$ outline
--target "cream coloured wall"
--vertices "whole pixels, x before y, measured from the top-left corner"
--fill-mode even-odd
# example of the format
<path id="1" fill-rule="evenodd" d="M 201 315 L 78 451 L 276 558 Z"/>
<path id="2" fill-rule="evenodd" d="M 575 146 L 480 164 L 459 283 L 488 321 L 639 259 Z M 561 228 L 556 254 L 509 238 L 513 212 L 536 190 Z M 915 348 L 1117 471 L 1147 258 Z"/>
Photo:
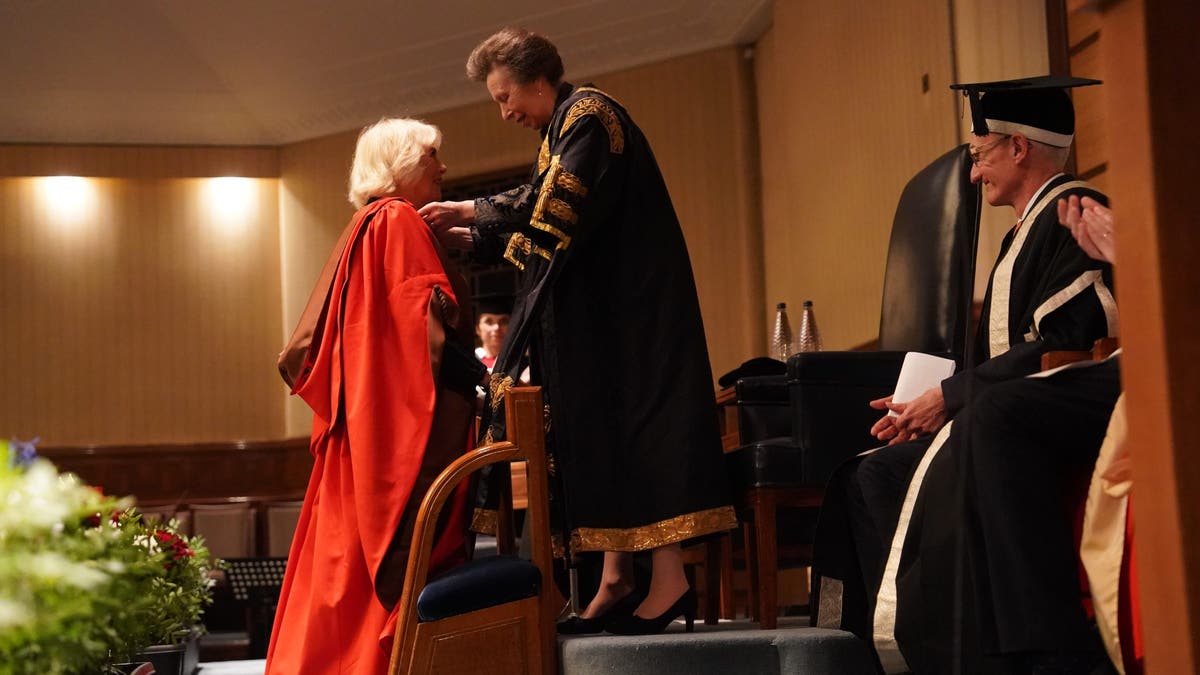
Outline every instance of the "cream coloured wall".
<path id="1" fill-rule="evenodd" d="M 947 87 L 953 80 L 949 8 L 943 0 L 884 3 L 860 0 L 831 3 L 807 0 L 774 3 L 774 24 L 758 43 L 755 67 L 761 147 L 765 298 L 754 310 L 756 321 L 764 327 L 773 315 L 775 302 L 787 301 L 796 324 L 801 301 L 811 299 L 826 348 L 844 349 L 877 337 L 884 267 L 892 217 L 902 187 L 915 172 L 956 144 L 955 103 Z M 758 345 L 758 353 L 766 353 L 765 340 Z"/>
<path id="2" fill-rule="evenodd" d="M 189 149 L 76 146 L 0 146 L 0 408 L 0 436 L 41 437 L 44 444 L 94 444 L 221 441 L 280 437 L 283 430 L 283 406 L 272 364 L 280 320 L 278 236 L 277 155 L 274 149 Z M 225 184 L 210 177 L 232 175 L 247 177 Z"/>

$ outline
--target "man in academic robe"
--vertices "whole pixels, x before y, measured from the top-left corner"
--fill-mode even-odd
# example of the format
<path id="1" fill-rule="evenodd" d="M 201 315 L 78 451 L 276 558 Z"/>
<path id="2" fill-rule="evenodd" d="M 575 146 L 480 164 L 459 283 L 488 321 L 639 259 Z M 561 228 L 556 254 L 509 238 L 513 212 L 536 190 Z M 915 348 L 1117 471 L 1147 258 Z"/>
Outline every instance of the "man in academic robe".
<path id="1" fill-rule="evenodd" d="M 974 595 L 951 575 L 933 580 L 910 552 L 920 546 L 924 512 L 961 507 L 960 501 L 938 499 L 929 507 L 923 496 L 932 489 L 957 490 L 961 479 L 943 458 L 937 469 L 929 467 L 944 450 L 971 442 L 975 419 L 988 414 L 1009 426 L 1025 423 L 997 405 L 1013 399 L 1008 386 L 1039 370 L 1041 354 L 1057 349 L 1089 349 L 1097 338 L 1116 335 L 1117 318 L 1110 265 L 1091 260 L 1057 221 L 1056 200 L 1075 194 L 1105 200 L 1097 190 L 1062 173 L 1073 135 L 1075 113 L 1061 81 L 1039 79 L 1026 84 L 994 83 L 971 91 L 974 138 L 972 142 L 972 182 L 981 183 L 989 204 L 1012 206 L 1019 218 L 1005 237 L 990 278 L 979 327 L 967 368 L 911 401 L 896 404 L 888 398 L 872 402 L 872 406 L 897 413 L 884 416 L 871 431 L 890 445 L 867 452 L 838 470 L 831 482 L 818 529 L 814 565 L 819 580 L 816 625 L 846 628 L 871 641 L 886 671 L 904 671 L 910 651 L 896 641 L 916 622 L 954 622 L 961 603 L 937 612 L 921 612 L 909 584 L 934 583 L 942 599 Z M 979 473 L 978 481 L 1000 492 L 1011 486 L 1000 474 Z M 1024 593 L 1023 589 L 1006 587 L 1010 580 L 1001 572 L 993 579 L 1004 594 Z M 946 672 L 917 655 L 916 672 Z M 995 551 L 1016 545 L 997 536 L 990 544 Z M 1103 414 L 1104 391 L 1097 409 Z M 1005 514 L 989 511 L 1002 521 Z"/>

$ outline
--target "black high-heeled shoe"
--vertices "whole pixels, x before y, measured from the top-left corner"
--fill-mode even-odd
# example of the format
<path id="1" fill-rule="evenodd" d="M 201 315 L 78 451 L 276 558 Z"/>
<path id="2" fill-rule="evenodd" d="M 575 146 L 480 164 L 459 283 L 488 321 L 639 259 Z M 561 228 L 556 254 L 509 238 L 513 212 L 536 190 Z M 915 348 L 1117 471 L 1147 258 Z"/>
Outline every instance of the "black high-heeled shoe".
<path id="1" fill-rule="evenodd" d="M 685 629 L 688 633 L 693 632 L 697 603 L 696 593 L 690 587 L 679 599 L 661 615 L 651 618 L 643 618 L 631 613 L 626 617 L 614 620 L 606 627 L 607 632 L 622 635 L 644 635 L 657 634 L 663 632 L 669 624 L 682 614 L 685 620 Z"/>
<path id="2" fill-rule="evenodd" d="M 561 635 L 578 635 L 604 632 L 612 621 L 622 619 L 632 614 L 635 609 L 640 605 L 642 598 L 636 591 L 632 591 L 616 602 L 604 613 L 596 617 L 586 618 L 575 616 L 556 623 L 556 632 Z"/>

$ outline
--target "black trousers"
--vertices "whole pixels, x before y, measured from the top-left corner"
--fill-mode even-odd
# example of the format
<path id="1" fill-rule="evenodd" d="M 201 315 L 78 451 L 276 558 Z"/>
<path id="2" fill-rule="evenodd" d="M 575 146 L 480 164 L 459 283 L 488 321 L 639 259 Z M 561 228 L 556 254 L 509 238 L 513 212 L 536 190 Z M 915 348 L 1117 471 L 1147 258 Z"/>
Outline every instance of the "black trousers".
<path id="1" fill-rule="evenodd" d="M 917 673 L 992 673 L 1029 672 L 1029 664 L 1054 653 L 1085 662 L 1103 655 L 1096 633 L 1083 609 L 1075 527 L 1112 409 L 1120 390 L 1118 361 L 1112 359 L 1092 366 L 1066 370 L 1044 378 L 1025 378 L 995 385 L 977 395 L 955 419 L 949 439 L 929 465 L 911 520 L 896 580 L 898 599 L 896 638 L 908 664 Z"/>

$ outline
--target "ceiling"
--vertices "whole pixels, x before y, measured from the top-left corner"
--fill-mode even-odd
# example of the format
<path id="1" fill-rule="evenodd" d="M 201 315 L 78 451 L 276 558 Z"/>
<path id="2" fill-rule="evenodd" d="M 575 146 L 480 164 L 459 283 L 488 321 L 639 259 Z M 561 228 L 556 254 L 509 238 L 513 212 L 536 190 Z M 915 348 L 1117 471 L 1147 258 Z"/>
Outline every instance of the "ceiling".
<path id="1" fill-rule="evenodd" d="M 384 115 L 418 115 L 487 99 L 485 89 L 464 76 L 465 57 L 476 43 L 503 25 L 521 25 L 546 34 L 559 46 L 571 80 L 720 46 L 754 42 L 770 23 L 771 0 L 505 0 L 497 3 L 483 0 L 345 0 L 341 2 L 308 0 L 0 0 L 0 142 L 201 145 L 280 145 L 357 128 Z"/>

